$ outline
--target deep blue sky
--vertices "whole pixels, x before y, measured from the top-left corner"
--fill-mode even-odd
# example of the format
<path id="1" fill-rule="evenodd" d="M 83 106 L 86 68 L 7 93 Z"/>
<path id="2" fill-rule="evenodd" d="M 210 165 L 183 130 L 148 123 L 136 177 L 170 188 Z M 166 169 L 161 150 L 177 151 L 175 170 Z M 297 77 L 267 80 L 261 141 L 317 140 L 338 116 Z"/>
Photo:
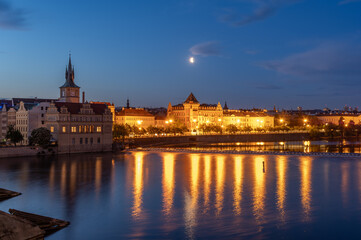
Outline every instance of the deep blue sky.
<path id="1" fill-rule="evenodd" d="M 38 0 L 0 0 L 0 98 L 23 97 L 36 97 L 53 98 L 59 96 L 59 86 L 63 85 L 65 67 L 70 49 L 75 67 L 75 81 L 86 94 L 87 100 L 109 101 L 124 106 L 128 96 L 133 106 L 167 106 L 168 102 L 174 104 L 182 102 L 192 90 L 200 102 L 214 103 L 227 101 L 229 106 L 235 108 L 250 108 L 254 107 L 271 108 L 275 105 L 280 108 L 322 108 L 326 105 L 331 108 L 342 108 L 345 104 L 361 107 L 361 0 L 146 0 L 142 1 L 92 0 L 64 0 L 60 1 Z M 191 64 L 187 61 L 190 56 L 195 56 L 195 63 Z"/>

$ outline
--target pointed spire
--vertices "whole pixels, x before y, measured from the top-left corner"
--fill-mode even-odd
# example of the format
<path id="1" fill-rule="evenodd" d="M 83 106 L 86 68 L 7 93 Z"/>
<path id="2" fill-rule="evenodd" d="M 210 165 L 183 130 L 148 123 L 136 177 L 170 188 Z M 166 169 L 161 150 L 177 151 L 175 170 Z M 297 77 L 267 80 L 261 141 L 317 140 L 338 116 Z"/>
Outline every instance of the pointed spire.
<path id="1" fill-rule="evenodd" d="M 184 103 L 199 103 L 197 99 L 195 97 L 192 92 L 190 94 Z"/>
<path id="2" fill-rule="evenodd" d="M 65 83 L 61 88 L 65 87 L 69 87 L 80 88 L 74 82 L 74 76 L 75 78 L 74 71 L 74 67 L 72 66 L 71 59 L 71 54 L 69 54 L 69 60 L 67 68 L 66 66 L 65 77 L 66 81 Z"/>
<path id="3" fill-rule="evenodd" d="M 228 110 L 229 109 L 227 105 L 227 104 L 226 100 L 223 108 L 224 110 Z"/>
<path id="4" fill-rule="evenodd" d="M 127 104 L 126 108 L 129 109 L 130 107 L 129 97 L 128 99 L 127 97 Z"/>

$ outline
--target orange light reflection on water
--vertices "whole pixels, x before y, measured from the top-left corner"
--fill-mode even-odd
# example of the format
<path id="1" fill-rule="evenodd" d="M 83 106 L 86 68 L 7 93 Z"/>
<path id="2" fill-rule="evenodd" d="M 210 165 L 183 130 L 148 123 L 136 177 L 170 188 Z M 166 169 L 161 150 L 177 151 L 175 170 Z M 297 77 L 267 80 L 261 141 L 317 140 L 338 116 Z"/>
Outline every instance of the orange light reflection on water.
<path id="1" fill-rule="evenodd" d="M 136 152 L 135 154 L 134 165 L 134 172 L 133 191 L 133 195 L 134 201 L 132 211 L 132 215 L 135 219 L 139 219 L 141 215 L 142 209 L 142 204 L 143 184 L 143 161 L 144 153 L 140 152 Z"/>
<path id="2" fill-rule="evenodd" d="M 265 191 L 265 179 L 264 166 L 265 158 L 262 156 L 256 156 L 253 162 L 254 164 L 254 180 L 255 180 L 254 184 L 253 205 L 254 214 L 256 218 L 257 221 L 262 221 L 264 212 Z"/>
<path id="3" fill-rule="evenodd" d="M 305 221 L 309 221 L 310 220 L 311 202 L 311 183 L 312 163 L 312 159 L 308 157 L 300 157 L 300 161 L 301 181 L 301 199 L 303 210 L 304 215 L 304 219 Z"/>
<path id="4" fill-rule="evenodd" d="M 219 215 L 223 208 L 224 192 L 224 184 L 225 170 L 224 165 L 225 157 L 222 155 L 217 155 L 216 158 L 216 201 L 215 205 L 216 209 L 216 214 Z"/>
<path id="5" fill-rule="evenodd" d="M 287 160 L 285 156 L 278 156 L 276 160 L 277 168 L 277 207 L 279 211 L 281 216 L 281 219 L 284 223 L 285 219 L 285 209 L 286 189 L 287 167 Z"/>
<path id="6" fill-rule="evenodd" d="M 235 156 L 234 159 L 234 188 L 233 197 L 234 201 L 233 204 L 234 208 L 234 212 L 236 215 L 240 215 L 241 213 L 241 208 L 242 192 L 242 188 L 243 168 L 243 160 L 241 156 Z"/>
<path id="7" fill-rule="evenodd" d="M 163 160 L 163 177 L 162 181 L 163 189 L 163 211 L 166 215 L 170 215 L 172 210 L 174 193 L 174 184 L 175 186 L 174 179 L 174 166 L 175 162 L 174 158 L 175 154 L 169 154 L 169 153 L 164 155 Z"/>

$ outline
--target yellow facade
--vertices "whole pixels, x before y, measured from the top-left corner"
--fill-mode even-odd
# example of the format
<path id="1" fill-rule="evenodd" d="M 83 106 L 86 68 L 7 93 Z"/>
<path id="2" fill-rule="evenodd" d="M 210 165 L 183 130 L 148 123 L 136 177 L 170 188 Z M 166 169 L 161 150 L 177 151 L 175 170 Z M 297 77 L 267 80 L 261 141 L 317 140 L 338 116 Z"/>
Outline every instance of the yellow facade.
<path id="1" fill-rule="evenodd" d="M 192 131 L 196 129 L 199 125 L 204 124 L 210 124 L 212 123 L 222 125 L 223 109 L 220 103 L 216 105 L 200 104 L 193 94 L 191 93 L 184 103 L 173 106 L 169 102 L 167 115 L 169 120 L 178 121 L 184 124 L 188 129 Z"/>
<path id="2" fill-rule="evenodd" d="M 184 103 L 173 106 L 169 102 L 168 109 L 168 115 L 167 117 L 169 120 L 178 121 L 184 124 L 191 131 L 195 131 L 200 125 L 205 124 L 214 124 L 225 127 L 228 125 L 233 124 L 239 127 L 247 127 L 257 128 L 274 127 L 274 117 L 267 114 L 263 112 L 245 112 L 238 110 L 233 110 L 223 109 L 219 101 L 217 105 L 204 104 L 200 104 L 193 94 L 191 93 L 188 97 Z"/>
<path id="3" fill-rule="evenodd" d="M 352 122 L 353 120 L 354 124 L 360 124 L 361 122 L 361 115 L 320 115 L 316 117 L 324 124 L 328 123 L 329 124 L 333 124 L 338 125 L 341 117 L 343 118 L 345 124 L 349 124 L 351 120 Z"/>
<path id="4" fill-rule="evenodd" d="M 238 127 L 265 128 L 274 127 L 274 117 L 267 114 L 263 112 L 245 112 L 238 110 L 228 110 L 224 112 L 223 119 L 224 125 L 234 125 Z"/>
<path id="5" fill-rule="evenodd" d="M 116 112 L 115 117 L 115 123 L 120 125 L 125 124 L 127 124 L 131 126 L 136 126 L 140 128 L 146 128 L 150 126 L 154 126 L 155 124 L 155 117 L 151 114 L 142 108 L 123 108 L 120 112 Z"/>

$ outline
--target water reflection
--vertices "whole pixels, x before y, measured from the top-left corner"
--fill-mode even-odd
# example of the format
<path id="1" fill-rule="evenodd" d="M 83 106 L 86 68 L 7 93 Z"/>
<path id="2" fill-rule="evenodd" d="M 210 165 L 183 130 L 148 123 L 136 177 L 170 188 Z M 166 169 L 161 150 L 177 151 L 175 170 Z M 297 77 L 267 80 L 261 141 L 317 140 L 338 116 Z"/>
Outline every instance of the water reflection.
<path id="1" fill-rule="evenodd" d="M 286 184 L 287 164 L 287 160 L 285 156 L 278 156 L 276 160 L 277 162 L 277 207 L 280 213 L 282 222 L 286 221 L 285 220 L 285 210 L 286 190 Z"/>
<path id="2" fill-rule="evenodd" d="M 260 222 L 263 220 L 264 207 L 265 195 L 265 177 L 264 166 L 265 158 L 262 156 L 259 156 L 255 157 L 253 162 L 254 166 L 253 165 L 254 171 L 254 188 L 253 199 L 253 209 L 256 220 Z"/>
<path id="3" fill-rule="evenodd" d="M 196 154 L 192 154 L 190 157 L 191 167 L 190 191 L 190 196 L 186 191 L 185 196 L 185 200 L 184 213 L 185 223 L 187 235 L 190 239 L 194 239 L 194 227 L 196 226 L 197 222 L 197 218 L 198 198 L 198 194 L 199 194 L 198 190 L 199 168 L 200 156 Z"/>
<path id="4" fill-rule="evenodd" d="M 312 159 L 309 157 L 300 157 L 300 161 L 301 181 L 301 189 L 300 187 L 301 195 L 301 199 L 303 210 L 303 217 L 304 221 L 310 221 L 311 205 L 311 198 L 312 198 L 311 194 L 312 188 L 311 183 L 312 163 Z"/>
<path id="5" fill-rule="evenodd" d="M 132 214 L 133 218 L 138 219 L 141 217 L 142 208 L 143 180 L 143 161 L 144 153 L 142 152 L 137 152 L 135 153 L 134 166 L 134 176 L 133 195 L 134 203 L 132 210 Z"/>
<path id="6" fill-rule="evenodd" d="M 168 153 L 164 155 L 163 160 L 163 178 L 162 182 L 163 188 L 163 211 L 166 215 L 170 215 L 172 210 L 174 193 L 174 161 L 175 155 L 173 154 Z"/>
<path id="7" fill-rule="evenodd" d="M 72 222 L 69 227 L 53 235 L 48 239 L 112 239 L 116 237 L 123 239 L 136 239 L 140 238 L 155 239 L 195 239 L 199 238 L 236 239 L 260 239 L 264 238 L 281 239 L 274 229 L 280 229 L 291 234 L 298 227 L 299 239 L 307 239 L 307 233 L 315 234 L 326 225 L 330 229 L 344 229 L 348 233 L 356 230 L 361 222 L 359 215 L 361 196 L 361 161 L 356 158 L 351 160 L 342 158 L 322 157 L 203 154 L 133 152 L 119 155 L 63 156 L 53 159 L 42 159 L 0 160 L 0 172 L 2 187 L 23 192 L 22 196 L 0 203 L 3 210 L 15 208 L 68 220 Z M 350 220 L 348 229 L 342 228 L 342 224 L 336 225 L 341 218 Z M 317 226 L 314 230 L 304 226 Z"/>
<path id="8" fill-rule="evenodd" d="M 242 192 L 243 168 L 242 157 L 240 156 L 235 156 L 234 159 L 234 183 L 233 202 L 234 212 L 236 215 L 240 215 L 241 213 L 241 208 Z"/>
<path id="9" fill-rule="evenodd" d="M 224 178 L 225 174 L 224 167 L 225 157 L 222 155 L 217 155 L 216 158 L 216 201 L 215 205 L 216 209 L 216 214 L 219 215 L 222 210 L 223 206 L 223 202 L 224 198 L 223 194 L 224 184 Z"/>
<path id="10" fill-rule="evenodd" d="M 209 155 L 205 155 L 204 158 L 204 211 L 208 211 L 209 207 L 210 196 L 210 192 L 212 180 L 211 175 L 211 156 Z"/>

